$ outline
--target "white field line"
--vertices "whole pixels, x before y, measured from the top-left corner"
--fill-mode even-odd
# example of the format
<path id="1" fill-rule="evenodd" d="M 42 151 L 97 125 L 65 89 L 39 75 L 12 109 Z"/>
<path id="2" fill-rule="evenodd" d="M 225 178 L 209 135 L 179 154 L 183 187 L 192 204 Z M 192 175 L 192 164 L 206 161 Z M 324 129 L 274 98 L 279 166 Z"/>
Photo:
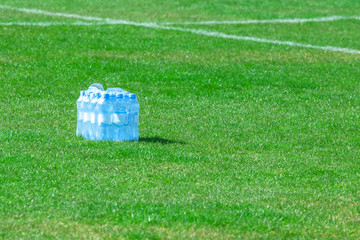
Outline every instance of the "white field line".
<path id="1" fill-rule="evenodd" d="M 333 21 L 344 20 L 360 20 L 360 16 L 328 16 L 330 17 L 307 18 L 282 19 L 254 20 L 225 21 L 210 21 L 188 22 L 170 22 L 158 23 L 164 25 L 172 25 L 176 24 L 183 25 L 201 25 L 224 24 L 254 24 L 277 23 L 294 23 L 317 22 Z M 50 16 L 64 17 L 69 18 L 73 18 L 90 21 L 114 21 L 114 19 L 103 18 L 90 16 L 86 16 L 75 14 L 71 14 L 55 12 L 52 12 L 36 9 L 19 8 L 5 5 L 0 5 L 0 9 L 6 9 L 25 12 L 27 13 L 47 15 Z M 140 24 L 138 23 L 125 20 L 115 20 L 121 23 L 135 25 Z M 140 23 L 143 24 L 155 24 L 150 22 L 148 23 Z"/>
<path id="2" fill-rule="evenodd" d="M 232 24 L 257 24 L 278 23 L 297 23 L 318 22 L 327 22 L 331 21 L 348 20 L 360 20 L 360 17 L 356 16 L 329 16 L 329 17 L 307 18 L 282 19 L 278 19 L 258 20 L 249 20 L 227 21 L 209 21 L 187 22 L 168 22 L 160 23 L 163 25 L 211 25 Z"/>
<path id="3" fill-rule="evenodd" d="M 29 24 L 37 24 L 31 26 L 42 26 L 65 25 L 84 25 L 88 26 L 93 25 L 126 25 L 141 26 L 155 29 L 172 30 L 184 32 L 188 32 L 200 35 L 229 39 L 249 41 L 255 42 L 268 43 L 279 45 L 283 45 L 299 47 L 317 49 L 328 51 L 337 52 L 356 54 L 360 54 L 360 50 L 356 50 L 352 49 L 335 47 L 331 46 L 320 46 L 300 43 L 289 41 L 270 40 L 268 39 L 245 36 L 241 36 L 228 34 L 219 32 L 212 32 L 204 30 L 178 27 L 166 26 L 161 25 L 154 23 L 138 23 L 130 21 L 105 18 L 94 17 L 88 16 L 83 16 L 75 14 L 59 13 L 55 13 L 41 10 L 33 9 L 18 8 L 1 5 L 0 4 L 0 8 L 9 9 L 13 10 L 46 15 L 53 16 L 59 16 L 69 18 L 73 18 L 91 21 L 89 22 L 79 22 L 71 24 L 67 23 L 56 23 L 52 25 L 48 22 L 42 23 L 21 23 L 24 25 Z M 14 26 L 16 22 L 11 23 L 3 23 L 8 25 L 13 24 Z"/>
<path id="4" fill-rule="evenodd" d="M 42 27 L 55 26 L 83 26 L 102 25 L 106 24 L 108 23 L 98 22 L 72 22 L 74 23 L 68 22 L 0 22 L 0 26 L 38 26 Z"/>
<path id="5" fill-rule="evenodd" d="M 112 24 L 135 25 L 134 26 L 149 26 L 158 25 L 155 23 L 150 23 L 152 22 L 144 23 L 140 23 L 124 20 L 119 19 L 119 20 L 89 16 L 85 16 L 76 14 L 61 13 L 57 12 L 52 12 L 36 9 L 18 8 L 5 5 L 0 5 L 0 9 L 7 9 L 11 10 L 24 12 L 28 13 L 45 15 L 49 16 L 58 17 L 72 18 L 77 19 L 89 21 L 93 21 L 106 22 Z"/>
<path id="6" fill-rule="evenodd" d="M 335 47 L 331 46 L 320 46 L 300 43 L 289 41 L 272 40 L 261 38 L 252 37 L 246 36 L 242 36 L 227 34 L 219 32 L 209 32 L 209 31 L 185 28 L 170 27 L 166 28 L 165 26 L 161 28 L 163 29 L 176 30 L 186 32 L 190 32 L 196 34 L 202 35 L 222 38 L 229 39 L 242 40 L 256 42 L 266 43 L 270 43 L 278 45 L 283 45 L 299 47 L 309 48 L 335 52 L 341 52 L 345 53 L 360 54 L 360 50 L 356 50 L 352 49 Z"/>
<path id="7" fill-rule="evenodd" d="M 103 19 L 104 18 L 95 17 L 83 16 L 75 14 L 71 14 L 61 13 L 51 12 L 35 9 L 20 8 L 4 5 L 0 5 L 1 10 L 2 9 L 6 9 L 24 12 L 28 13 L 45 15 L 52 16 L 65 17 L 69 18 L 73 18 L 91 21 L 102 21 Z"/>

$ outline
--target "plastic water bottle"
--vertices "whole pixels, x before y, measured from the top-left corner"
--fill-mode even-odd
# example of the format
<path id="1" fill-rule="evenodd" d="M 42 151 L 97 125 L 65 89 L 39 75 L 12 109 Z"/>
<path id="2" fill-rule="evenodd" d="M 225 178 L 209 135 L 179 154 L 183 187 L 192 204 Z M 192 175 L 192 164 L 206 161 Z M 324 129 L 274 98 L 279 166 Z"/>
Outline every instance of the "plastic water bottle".
<path id="1" fill-rule="evenodd" d="M 89 106 L 90 104 L 90 95 L 92 95 L 88 92 L 84 94 L 83 101 L 83 107 L 84 111 L 83 118 L 83 127 L 82 136 L 87 139 L 89 138 L 89 134 L 90 118 Z"/>
<path id="2" fill-rule="evenodd" d="M 108 137 L 109 140 L 112 140 L 113 136 L 113 119 L 114 109 L 114 105 L 116 101 L 116 92 L 112 92 L 108 94 L 110 94 L 110 101 L 109 99 L 111 106 L 112 104 L 111 119 L 111 127 Z"/>
<path id="3" fill-rule="evenodd" d="M 94 109 L 94 111 L 96 119 L 96 126 L 94 128 L 95 136 L 95 140 L 101 140 L 100 135 L 99 117 L 102 113 L 102 110 L 99 103 L 104 101 L 104 98 L 105 92 L 100 92 L 100 96 L 96 105 Z"/>
<path id="4" fill-rule="evenodd" d="M 131 132 L 131 120 L 129 116 L 130 108 L 130 95 L 128 94 L 124 94 L 124 102 L 126 110 L 127 120 L 128 118 L 127 124 L 126 124 L 123 132 L 124 136 L 125 137 L 121 140 L 127 141 L 130 140 Z"/>
<path id="5" fill-rule="evenodd" d="M 110 140 L 111 135 L 112 119 L 113 107 L 112 103 L 110 99 L 110 95 L 109 93 L 105 93 L 100 99 L 96 107 L 96 111 L 98 114 L 98 127 L 96 137 L 97 140 Z"/>
<path id="6" fill-rule="evenodd" d="M 112 137 L 111 139 L 115 141 L 121 141 L 125 140 L 125 128 L 128 124 L 128 117 L 126 109 L 125 101 L 124 100 L 124 96 L 121 92 L 116 95 L 116 100 L 114 103 L 114 107 L 113 112 L 114 110 L 112 121 Z"/>
<path id="7" fill-rule="evenodd" d="M 90 102 L 89 107 L 90 118 L 89 133 L 89 139 L 91 140 L 95 140 L 96 138 L 96 134 L 97 120 L 95 110 L 97 104 L 101 96 L 101 94 L 102 93 L 98 92 L 97 93 L 93 95 L 93 97 Z"/>
<path id="8" fill-rule="evenodd" d="M 76 135 L 81 137 L 83 129 L 84 111 L 83 106 L 84 106 L 83 102 L 83 98 L 85 95 L 85 91 L 81 91 L 80 94 L 80 96 L 77 101 L 77 126 Z"/>
<path id="9" fill-rule="evenodd" d="M 90 86 L 87 91 L 81 91 L 79 99 L 77 101 L 77 128 L 76 133 L 78 136 L 82 136 L 86 139 L 95 140 L 132 141 L 139 140 L 139 135 L 138 125 L 139 121 L 139 109 L 140 107 L 135 94 L 132 94 L 120 88 L 110 88 L 105 92 L 101 84 L 95 83 Z"/>
<path id="10" fill-rule="evenodd" d="M 129 140 L 135 141 L 139 140 L 139 132 L 138 128 L 139 118 L 139 111 L 140 107 L 139 103 L 136 98 L 136 94 L 130 94 L 129 107 L 130 107 L 129 112 L 129 117 L 131 125 L 130 126 L 130 133 Z"/>

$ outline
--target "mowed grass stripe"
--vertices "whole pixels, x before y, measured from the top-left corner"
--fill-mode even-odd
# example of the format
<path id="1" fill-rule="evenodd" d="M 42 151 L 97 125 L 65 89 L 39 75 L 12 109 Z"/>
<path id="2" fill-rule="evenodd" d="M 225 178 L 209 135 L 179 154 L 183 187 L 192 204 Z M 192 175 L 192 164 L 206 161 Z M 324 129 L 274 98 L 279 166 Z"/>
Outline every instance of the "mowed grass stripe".
<path id="1" fill-rule="evenodd" d="M 58 2 L 50 2 L 47 0 L 2 0 L 0 4 L 28 8 L 33 8 L 46 9 L 50 11 L 69 12 L 92 16 L 94 15 L 105 18 L 124 19 L 143 22 L 194 21 L 228 20 L 251 19 L 268 19 L 299 18 L 312 18 L 320 16 L 355 16 L 359 14 L 357 10 L 360 6 L 360 3 L 352 0 L 321 0 L 314 2 L 313 0 L 295 1 L 290 2 L 274 1 L 270 2 L 256 1 L 249 2 L 245 0 L 229 1 L 216 0 L 210 3 L 199 0 L 194 0 L 191 4 L 187 4 L 187 0 L 169 1 L 165 2 L 158 0 L 154 0 L 146 2 L 142 0 L 105 0 L 101 2 L 97 1 L 90 2 L 82 0 L 78 0 L 74 2 L 68 2 L 65 4 Z"/>
<path id="2" fill-rule="evenodd" d="M 73 26 L 60 26 L 55 28 L 34 28 L 12 27 L 0 32 L 2 43 L 0 47 L 0 89 L 2 96 L 0 103 L 0 177 L 0 235 L 5 238 L 52 238 L 86 237 L 163 238 L 229 239 L 234 238 L 359 238 L 358 228 L 359 162 L 359 83 L 360 69 L 358 55 L 335 53 L 205 37 L 185 33 L 124 26 L 98 26 L 79 28 L 75 32 Z M 106 87 L 121 86 L 138 94 L 141 107 L 141 141 L 134 143 L 90 142 L 75 137 L 76 111 L 75 102 L 80 90 L 94 82 L 102 82 Z"/>
<path id="3" fill-rule="evenodd" d="M 139 26 L 157 29 L 173 30 L 192 33 L 207 36 L 238 40 L 252 41 L 254 42 L 269 43 L 279 45 L 283 45 L 316 49 L 327 51 L 340 52 L 345 53 L 356 54 L 360 54 L 360 50 L 359 50 L 329 46 L 319 46 L 288 41 L 273 40 L 248 36 L 240 36 L 218 32 L 210 32 L 205 30 L 166 26 L 162 26 L 155 23 L 142 23 L 132 22 L 124 20 L 118 20 L 106 18 L 93 17 L 89 16 L 83 16 L 75 14 L 62 13 L 56 12 L 50 12 L 37 9 L 32 9 L 20 8 L 12 7 L 4 5 L 0 5 L 1 8 L 7 9 L 29 13 L 52 16 L 81 19 L 91 21 L 102 21 L 110 24 L 121 25 L 128 25 Z M 35 26 L 51 26 L 44 22 L 43 24 L 38 24 Z M 19 26 L 25 26 L 24 24 Z M 81 23 L 76 25 L 82 25 Z"/>

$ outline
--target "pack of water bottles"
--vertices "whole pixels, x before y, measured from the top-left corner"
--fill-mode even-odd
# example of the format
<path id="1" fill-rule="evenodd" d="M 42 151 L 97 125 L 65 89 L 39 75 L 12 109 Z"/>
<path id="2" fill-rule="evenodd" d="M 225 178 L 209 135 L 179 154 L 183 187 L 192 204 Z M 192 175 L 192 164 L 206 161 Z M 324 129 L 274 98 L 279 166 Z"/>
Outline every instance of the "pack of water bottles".
<path id="1" fill-rule="evenodd" d="M 130 93 L 120 88 L 110 88 L 105 91 L 100 83 L 94 83 L 85 91 L 81 91 L 79 99 L 77 101 L 77 136 L 82 136 L 86 139 L 93 140 L 132 141 L 137 141 L 139 138 L 138 126 L 139 118 L 139 110 L 140 106 L 135 94 Z"/>

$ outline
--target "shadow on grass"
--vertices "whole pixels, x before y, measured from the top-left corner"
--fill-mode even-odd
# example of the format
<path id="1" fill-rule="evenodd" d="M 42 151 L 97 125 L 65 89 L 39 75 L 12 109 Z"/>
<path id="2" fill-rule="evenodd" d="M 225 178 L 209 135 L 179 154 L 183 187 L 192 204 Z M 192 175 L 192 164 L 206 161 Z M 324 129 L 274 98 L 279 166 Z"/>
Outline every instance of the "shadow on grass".
<path id="1" fill-rule="evenodd" d="M 152 143 L 169 144 L 186 144 L 185 142 L 181 141 L 171 140 L 159 137 L 140 137 L 139 140 L 139 142 L 147 142 Z"/>

